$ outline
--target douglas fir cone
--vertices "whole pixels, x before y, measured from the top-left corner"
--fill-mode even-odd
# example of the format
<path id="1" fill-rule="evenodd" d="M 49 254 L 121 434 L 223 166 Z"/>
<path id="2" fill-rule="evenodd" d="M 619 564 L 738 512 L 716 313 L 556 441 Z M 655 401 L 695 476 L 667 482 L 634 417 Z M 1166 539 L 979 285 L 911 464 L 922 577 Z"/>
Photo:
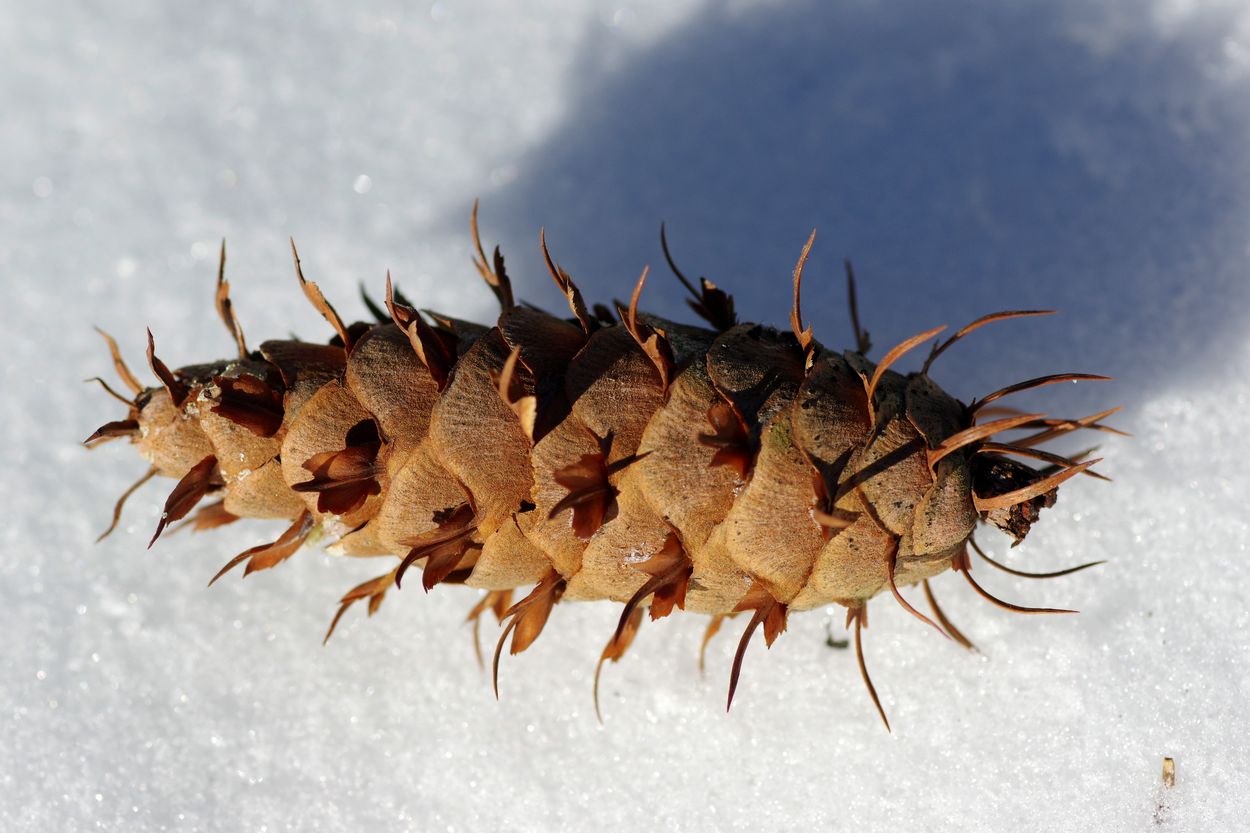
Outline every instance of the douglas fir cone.
<path id="1" fill-rule="evenodd" d="M 219 271 L 215 305 L 237 345 L 237 358 L 170 370 L 156 357 L 149 332 L 147 361 L 161 384 L 147 388 L 129 371 L 107 335 L 117 372 L 130 392 L 126 416 L 95 431 L 88 445 L 125 436 L 151 466 L 120 502 L 154 474 L 177 479 L 153 538 L 212 496 L 187 522 L 202 530 L 246 518 L 284 519 L 291 525 L 275 542 L 238 554 L 215 577 L 244 562 L 246 573 L 278 565 L 313 535 L 345 555 L 387 557 L 387 572 L 343 595 L 334 623 L 354 602 L 367 600 L 370 614 L 416 565 L 426 591 L 438 583 L 461 583 L 485 591 L 471 617 L 491 610 L 504 626 L 495 654 L 495 674 L 504 645 L 517 654 L 537 639 L 557 601 L 610 600 L 625 606 L 599 661 L 620 659 L 647 611 L 655 620 L 677 609 L 710 616 L 706 638 L 737 613 L 745 623 L 728 687 L 731 703 L 746 645 L 760 626 L 769 645 L 785 630 L 788 614 L 834 604 L 844 605 L 867 688 L 881 711 L 865 669 L 861 638 L 870 599 L 884 593 L 939 632 L 970 646 L 937 605 L 928 579 L 954 569 L 984 598 L 1016 612 L 1056 612 L 1000 602 L 971 576 L 972 533 L 979 520 L 1022 540 L 1063 482 L 1096 464 L 1039 450 L 1045 441 L 1080 429 L 1113 430 L 1100 423 L 1112 410 L 1081 419 L 1054 419 L 1004 408 L 998 400 L 1011 393 L 1056 382 L 1106 378 L 1068 373 L 1019 382 L 964 405 L 943 392 L 928 376 L 933 361 L 962 337 L 985 324 L 1044 311 L 1013 311 L 984 316 L 932 346 L 920 372 L 904 375 L 889 369 L 902 355 L 939 335 L 940 327 L 904 341 L 874 363 L 855 311 L 853 278 L 847 265 L 855 345 L 845 352 L 826 349 L 804 325 L 799 300 L 806 245 L 794 271 L 789 331 L 738 321 L 731 297 L 704 278 L 696 288 L 671 262 L 705 328 L 674 323 L 638 311 L 645 271 L 627 308 L 587 307 L 571 278 L 541 249 L 572 314 L 566 319 L 515 302 L 499 251 L 487 259 L 473 220 L 478 270 L 499 299 L 503 312 L 491 327 L 417 311 L 387 284 L 386 311 L 371 304 L 378 323 L 345 324 L 294 262 L 304 293 L 337 332 L 329 344 L 271 340 L 249 350 Z M 916 610 L 899 590 L 920 583 L 933 619 Z"/>

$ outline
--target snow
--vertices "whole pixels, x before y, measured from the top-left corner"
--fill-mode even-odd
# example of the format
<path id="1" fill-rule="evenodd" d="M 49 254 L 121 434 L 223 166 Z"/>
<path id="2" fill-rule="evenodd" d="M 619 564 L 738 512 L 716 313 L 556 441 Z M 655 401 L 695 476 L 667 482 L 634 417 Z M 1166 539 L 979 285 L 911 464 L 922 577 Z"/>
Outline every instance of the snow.
<path id="1" fill-rule="evenodd" d="M 1246 441 L 1250 400 L 1250 12 L 1243 2 L 669 2 L 357 4 L 1 2 L 0 241 L 5 523 L 0 526 L 0 831 L 695 830 L 1239 830 L 1250 815 L 1250 559 Z M 732 713 L 722 706 L 736 632 L 713 642 L 704 679 L 695 663 L 703 621 L 681 615 L 643 628 L 629 656 L 604 670 L 602 727 L 589 698 L 594 663 L 618 612 L 610 605 L 562 604 L 534 648 L 503 663 L 499 704 L 474 660 L 465 614 L 477 595 L 462 589 L 394 592 L 371 621 L 353 609 L 325 649 L 319 644 L 339 594 L 382 569 L 309 550 L 271 572 L 203 587 L 226 558 L 277 533 L 261 522 L 147 545 L 163 496 L 153 484 L 135 496 L 116 535 L 94 546 L 115 498 L 144 466 L 121 444 L 88 454 L 76 443 L 118 409 L 87 377 L 112 373 L 92 323 L 116 333 L 133 366 L 141 366 L 145 325 L 171 365 L 210 359 L 232 348 L 210 306 L 217 241 L 228 238 L 235 302 L 250 338 L 328 333 L 296 288 L 285 238 L 299 242 L 306 272 L 346 314 L 362 317 L 358 281 L 379 294 L 386 269 L 421 305 L 482 321 L 494 303 L 468 265 L 467 215 L 479 196 L 484 236 L 501 243 L 522 296 L 554 309 L 560 304 L 536 250 L 538 228 L 591 299 L 621 297 L 646 262 L 658 267 L 660 219 L 681 265 L 732 290 L 744 315 L 784 323 L 789 271 L 810 228 L 819 228 L 803 305 L 825 344 L 849 345 L 839 259 L 853 257 L 875 353 L 938 322 L 959 325 L 993 309 L 1056 307 L 1061 315 L 986 328 L 941 358 L 934 378 L 963 398 L 1046 372 L 1109 372 L 1117 382 L 1042 389 L 1013 403 L 1075 416 L 1122 403 L 1114 423 L 1136 437 L 1101 442 L 1109 485 L 1078 477 L 1018 550 L 984 534 L 992 553 L 1031 570 L 1107 558 L 1107 566 L 1047 583 L 977 569 L 981 581 L 1006 599 L 1081 609 L 1080 617 L 1021 617 L 988 606 L 951 574 L 934 585 L 948 613 L 981 647 L 977 655 L 941 641 L 887 599 L 874 603 L 866 656 L 895 732 L 883 731 L 864 692 L 834 612 L 797 615 L 771 651 L 752 645 Z M 684 315 L 679 286 L 657 268 L 645 294 L 656 313 Z M 1161 787 L 1162 757 L 1176 759 L 1176 788 Z"/>

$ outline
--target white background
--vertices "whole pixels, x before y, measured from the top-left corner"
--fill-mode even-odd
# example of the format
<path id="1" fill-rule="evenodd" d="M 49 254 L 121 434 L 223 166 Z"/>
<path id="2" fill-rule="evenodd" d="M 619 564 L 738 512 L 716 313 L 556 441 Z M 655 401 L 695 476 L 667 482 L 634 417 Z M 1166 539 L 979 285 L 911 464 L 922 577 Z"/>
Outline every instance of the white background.
<path id="1" fill-rule="evenodd" d="M 1250 14 L 1243 3 L 1125 2 L 562 3 L 176 3 L 6 0 L 0 4 L 0 313 L 3 427 L 0 541 L 0 829 L 5 831 L 778 830 L 1239 830 L 1250 815 L 1250 571 L 1247 552 L 1250 424 Z M 712 645 L 706 679 L 694 661 L 704 622 L 684 615 L 645 627 L 627 659 L 604 670 L 604 726 L 591 711 L 590 674 L 618 613 L 609 605 L 562 604 L 534 649 L 504 662 L 500 704 L 474 661 L 464 614 L 477 595 L 459 588 L 393 593 L 372 622 L 353 609 L 327 649 L 319 641 L 340 593 L 384 568 L 306 551 L 274 571 L 203 588 L 221 562 L 277 531 L 259 522 L 146 546 L 168 483 L 139 492 L 113 538 L 93 546 L 116 496 L 145 466 L 120 443 L 89 455 L 76 443 L 121 409 L 83 378 L 111 370 L 92 323 L 113 331 L 138 369 L 146 324 L 172 366 L 229 354 L 232 345 L 210 308 L 216 245 L 228 237 L 236 304 L 250 338 L 329 335 L 295 287 L 285 238 L 299 241 L 306 270 L 349 317 L 362 317 L 358 282 L 380 292 L 386 268 L 420 305 L 485 321 L 494 303 L 470 269 L 466 215 L 479 196 L 485 237 L 502 242 L 522 297 L 560 308 L 536 251 L 538 227 L 591 299 L 622 297 L 644 263 L 658 265 L 661 218 L 681 264 L 733 290 L 744 317 L 784 323 L 790 268 L 810 228 L 821 230 L 806 281 L 806 309 L 826 345 L 849 346 L 839 259 L 853 257 L 876 352 L 938 322 L 956 326 L 992 309 L 1054 307 L 1063 315 L 982 330 L 939 361 L 934 378 L 964 399 L 1042 373 L 1074 370 L 1115 374 L 1116 383 L 1044 389 L 1015 403 L 1071 416 L 1124 404 L 1114 422 L 1137 436 L 1102 443 L 1110 485 L 1079 478 L 1017 551 L 986 533 L 991 552 L 1029 570 L 1107 558 L 1105 567 L 1048 583 L 977 570 L 982 582 L 1013 601 L 1080 608 L 1080 617 L 1021 617 L 988 607 L 952 574 L 935 582 L 947 611 L 982 647 L 978 656 L 941 641 L 887 599 L 874 603 L 867 658 L 896 732 L 883 731 L 860 684 L 852 652 L 825 645 L 844 634 L 837 611 L 798 614 L 771 652 L 753 644 L 732 714 L 722 706 L 737 625 Z M 658 269 L 646 292 L 651 310 L 685 318 L 678 284 Z M 1177 787 L 1161 794 L 1162 756 L 1177 759 Z"/>

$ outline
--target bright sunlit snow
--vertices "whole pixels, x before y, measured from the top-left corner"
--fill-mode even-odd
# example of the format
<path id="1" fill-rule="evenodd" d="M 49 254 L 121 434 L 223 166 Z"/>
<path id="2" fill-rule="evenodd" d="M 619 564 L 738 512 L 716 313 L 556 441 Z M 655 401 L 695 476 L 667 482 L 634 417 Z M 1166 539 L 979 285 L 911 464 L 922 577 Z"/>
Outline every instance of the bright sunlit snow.
<path id="1" fill-rule="evenodd" d="M 3 335 L 3 522 L 0 526 L 0 831 L 992 830 L 1235 831 L 1250 825 L 1250 326 L 1250 13 L 1243 2 L 636 2 L 622 5 L 545 2 L 170 3 L 0 0 L 0 331 Z M 974 655 L 940 639 L 887 598 L 874 601 L 866 657 L 895 733 L 885 733 L 864 690 L 837 610 L 799 614 L 771 650 L 752 644 L 732 713 L 723 706 L 738 621 L 711 644 L 705 678 L 696 667 L 704 620 L 684 615 L 645 625 L 626 659 L 604 669 L 602 727 L 593 716 L 590 679 L 620 609 L 610 604 L 561 604 L 532 650 L 504 660 L 497 704 L 462 620 L 478 594 L 461 588 L 394 591 L 372 621 L 353 608 L 325 649 L 320 640 L 342 592 L 385 569 L 308 550 L 275 570 L 204 586 L 228 557 L 281 531 L 256 521 L 197 536 L 177 532 L 146 551 L 169 481 L 139 491 L 113 537 L 94 545 L 116 497 L 146 466 L 121 442 L 89 454 L 77 443 L 121 408 L 85 377 L 113 375 L 95 324 L 116 334 L 133 368 L 142 368 L 146 325 L 171 366 L 216 358 L 233 349 L 211 306 L 218 242 L 228 239 L 235 304 L 250 339 L 330 334 L 297 290 L 286 239 L 296 238 L 306 271 L 348 318 L 364 317 L 358 284 L 380 295 L 386 271 L 423 307 L 488 321 L 495 303 L 469 264 L 468 211 L 479 197 L 484 238 L 501 244 L 521 297 L 554 310 L 563 306 L 536 249 L 539 229 L 590 300 L 625 297 L 643 265 L 653 265 L 644 305 L 661 314 L 691 319 L 657 245 L 661 219 L 680 265 L 734 292 L 742 316 L 785 325 L 793 262 L 812 227 L 820 230 L 804 283 L 804 308 L 826 346 L 851 346 L 840 259 L 853 257 L 875 358 L 908 335 L 1003 309 L 1058 308 L 1060 316 L 999 324 L 972 335 L 935 364 L 934 379 L 964 399 L 1034 376 L 1068 370 L 1109 374 L 1117 382 L 1044 388 L 1011 404 L 1073 417 L 1123 404 L 1112 422 L 1135 437 L 1092 436 L 1112 485 L 1078 477 L 1019 549 L 985 532 L 989 552 L 1022 569 L 1049 570 L 1105 558 L 1106 566 L 1053 581 L 1028 581 L 978 567 L 980 581 L 1013 602 L 1080 609 L 1081 616 L 1025 617 L 990 607 L 953 574 L 934 583 L 947 613 L 982 649 Z M 1161 786 L 1162 758 L 1176 759 L 1176 787 Z"/>

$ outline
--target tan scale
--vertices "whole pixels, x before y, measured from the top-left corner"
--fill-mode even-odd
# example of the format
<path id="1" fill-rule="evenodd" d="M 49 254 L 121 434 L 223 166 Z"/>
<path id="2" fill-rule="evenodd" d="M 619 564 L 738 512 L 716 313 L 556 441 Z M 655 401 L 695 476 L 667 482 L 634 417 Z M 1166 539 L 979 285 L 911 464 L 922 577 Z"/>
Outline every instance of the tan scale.
<path id="1" fill-rule="evenodd" d="M 482 536 L 489 536 L 518 509 L 522 501 L 528 499 L 533 487 L 529 457 L 531 445 L 516 416 L 499 395 L 493 375 L 500 371 L 507 357 L 505 345 L 498 331 L 493 330 L 477 340 L 457 362 L 450 382 L 434 406 L 430 426 L 430 435 L 436 456 L 445 468 L 457 477 L 474 498 L 478 514 L 477 526 Z"/>

